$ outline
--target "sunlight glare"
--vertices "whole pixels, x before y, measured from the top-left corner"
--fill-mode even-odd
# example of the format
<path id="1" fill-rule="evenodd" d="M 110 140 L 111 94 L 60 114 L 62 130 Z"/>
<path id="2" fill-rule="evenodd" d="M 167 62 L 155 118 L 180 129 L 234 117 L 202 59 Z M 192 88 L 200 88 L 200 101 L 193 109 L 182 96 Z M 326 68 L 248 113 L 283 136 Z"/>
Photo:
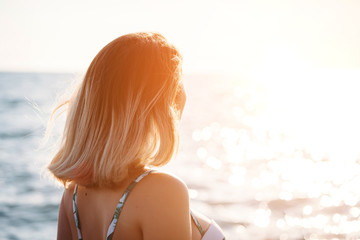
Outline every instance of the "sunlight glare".
<path id="1" fill-rule="evenodd" d="M 270 222 L 271 210 L 267 208 L 258 208 L 255 213 L 255 217 L 254 221 L 255 225 L 259 226 L 260 227 L 266 227 L 268 226 Z"/>

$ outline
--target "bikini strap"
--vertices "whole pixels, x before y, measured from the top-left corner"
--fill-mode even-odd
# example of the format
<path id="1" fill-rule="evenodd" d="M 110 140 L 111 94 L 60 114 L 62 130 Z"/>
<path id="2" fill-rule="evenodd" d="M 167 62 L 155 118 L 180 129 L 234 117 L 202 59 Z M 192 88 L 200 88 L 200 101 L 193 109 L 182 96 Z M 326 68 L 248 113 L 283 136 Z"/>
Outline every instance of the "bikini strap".
<path id="1" fill-rule="evenodd" d="M 128 196 L 131 191 L 139 181 L 152 172 L 156 170 L 149 170 L 143 173 L 134 180 L 130 184 L 125 191 L 121 197 L 117 205 L 115 212 L 113 216 L 113 219 L 108 229 L 107 236 L 106 240 L 111 240 L 113 236 L 115 230 L 116 224 L 120 215 L 121 211 Z"/>
<path id="2" fill-rule="evenodd" d="M 191 217 L 193 221 L 197 227 L 202 237 L 203 236 L 204 236 L 205 233 L 202 227 L 195 216 L 191 210 L 190 211 Z"/>
<path id="3" fill-rule="evenodd" d="M 106 240 L 111 240 L 113 236 L 116 225 L 117 222 L 120 215 L 120 213 L 129 194 L 136 184 L 137 183 L 151 172 L 156 171 L 154 170 L 149 170 L 143 173 L 131 182 L 124 192 L 120 199 L 118 203 L 111 223 L 108 229 L 107 236 Z M 78 185 L 75 185 L 73 197 L 73 212 L 77 230 L 78 238 L 80 240 L 82 240 L 82 235 L 80 229 L 80 225 L 77 206 L 76 202 Z"/>
<path id="4" fill-rule="evenodd" d="M 80 230 L 80 226 L 77 207 L 76 201 L 77 197 L 77 193 L 78 185 L 76 184 L 74 189 L 73 198 L 73 213 L 76 225 L 78 237 L 79 240 L 82 240 L 82 235 Z"/>

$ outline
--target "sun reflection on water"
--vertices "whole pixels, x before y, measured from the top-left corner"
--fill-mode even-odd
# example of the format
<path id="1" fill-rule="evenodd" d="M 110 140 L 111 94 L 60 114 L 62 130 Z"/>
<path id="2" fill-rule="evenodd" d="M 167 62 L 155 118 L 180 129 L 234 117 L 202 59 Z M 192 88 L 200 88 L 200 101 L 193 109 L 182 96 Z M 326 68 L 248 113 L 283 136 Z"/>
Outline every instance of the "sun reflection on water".
<path id="1" fill-rule="evenodd" d="M 287 232 L 296 230 L 307 239 L 342 239 L 348 237 L 360 237 L 360 190 L 360 166 L 359 162 L 360 130 L 360 111 L 356 110 L 360 101 L 360 96 L 357 92 L 359 88 L 360 73 L 355 71 L 352 75 L 347 72 L 317 71 L 297 74 L 298 81 L 288 81 L 290 71 L 268 84 L 263 82 L 243 83 L 234 87 L 230 97 L 233 101 L 230 111 L 235 122 L 223 125 L 216 123 L 194 131 L 192 135 L 193 140 L 200 144 L 196 154 L 206 166 L 215 170 L 227 170 L 227 180 L 230 185 L 248 189 L 252 197 L 249 201 L 249 206 L 259 202 L 259 207 L 254 209 L 250 225 L 260 228 L 277 229 L 277 238 L 292 239 L 290 235 L 283 235 Z M 222 151 L 215 151 L 214 146 L 220 147 Z"/>

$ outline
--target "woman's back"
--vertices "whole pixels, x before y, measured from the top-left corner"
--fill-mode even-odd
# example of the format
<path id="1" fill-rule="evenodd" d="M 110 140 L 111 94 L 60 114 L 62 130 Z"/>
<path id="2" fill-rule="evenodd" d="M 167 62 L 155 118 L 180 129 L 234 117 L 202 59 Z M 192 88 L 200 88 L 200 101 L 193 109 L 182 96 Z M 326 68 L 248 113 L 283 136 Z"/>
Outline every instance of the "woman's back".
<path id="1" fill-rule="evenodd" d="M 153 172 L 141 180 L 131 191 L 121 212 L 114 232 L 113 239 L 169 239 L 170 235 L 172 239 L 190 239 L 190 219 L 188 195 L 186 186 L 182 181 L 170 175 L 159 172 Z M 77 190 L 76 201 L 80 228 L 83 239 L 105 239 L 118 202 L 126 188 L 137 175 L 135 174 L 133 178 L 128 178 L 122 185 L 112 189 L 103 189 L 87 188 L 79 186 Z M 60 219 L 62 215 L 59 216 L 59 225 L 58 238 L 63 239 L 69 239 L 69 235 L 65 236 L 66 232 L 60 230 L 66 226 L 67 222 L 70 226 L 72 239 L 78 239 L 78 235 L 73 212 L 73 194 L 75 185 L 71 185 L 66 190 L 61 205 L 60 211 L 64 211 L 66 219 Z"/>

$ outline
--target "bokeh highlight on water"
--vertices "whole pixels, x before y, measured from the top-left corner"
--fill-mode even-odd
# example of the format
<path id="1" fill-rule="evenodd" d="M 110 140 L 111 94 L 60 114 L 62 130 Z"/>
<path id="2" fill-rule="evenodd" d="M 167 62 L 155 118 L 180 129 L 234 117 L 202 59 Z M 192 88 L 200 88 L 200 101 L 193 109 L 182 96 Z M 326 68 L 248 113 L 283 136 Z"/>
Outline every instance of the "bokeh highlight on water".
<path id="1" fill-rule="evenodd" d="M 346 133 L 347 139 L 339 139 L 330 145 L 318 144 L 334 136 L 334 132 L 341 131 L 334 125 L 322 139 L 316 129 L 322 129 L 319 125 L 311 126 L 309 122 L 322 123 L 329 115 L 319 113 L 328 106 L 315 105 L 320 112 L 289 109 L 285 107 L 279 109 L 279 98 L 297 107 L 311 108 L 315 104 L 307 105 L 302 101 L 291 99 L 291 94 L 281 95 L 281 91 L 269 91 L 264 85 L 244 79 L 204 75 L 200 76 L 185 76 L 185 86 L 188 98 L 180 126 L 181 143 L 177 158 L 163 169 L 177 175 L 185 181 L 189 188 L 192 208 L 216 220 L 224 230 L 228 239 L 360 239 L 360 206 L 359 202 L 360 168 L 356 144 L 358 139 Z M 52 158 L 47 149 L 37 150 L 43 135 L 46 122 L 57 96 L 67 88 L 75 77 L 69 74 L 19 73 L 0 73 L 0 239 L 55 239 L 58 207 L 63 189 L 41 175 L 41 167 Z M 359 129 L 351 120 L 339 123 L 344 132 L 358 133 Z M 319 98 L 338 94 L 342 86 L 339 82 L 331 91 L 318 92 Z M 353 94 L 351 99 L 343 103 L 348 108 L 356 107 L 359 97 Z M 60 123 L 54 132 L 62 132 Z M 326 148 L 338 146 L 338 151 Z M 316 95 L 312 101 L 317 104 Z M 345 117 L 357 118 L 351 114 Z M 307 122 L 305 128 L 300 122 Z M 327 133 L 323 127 L 321 133 Z M 310 117 L 318 120 L 309 121 Z M 298 125 L 297 131 L 293 125 Z"/>

